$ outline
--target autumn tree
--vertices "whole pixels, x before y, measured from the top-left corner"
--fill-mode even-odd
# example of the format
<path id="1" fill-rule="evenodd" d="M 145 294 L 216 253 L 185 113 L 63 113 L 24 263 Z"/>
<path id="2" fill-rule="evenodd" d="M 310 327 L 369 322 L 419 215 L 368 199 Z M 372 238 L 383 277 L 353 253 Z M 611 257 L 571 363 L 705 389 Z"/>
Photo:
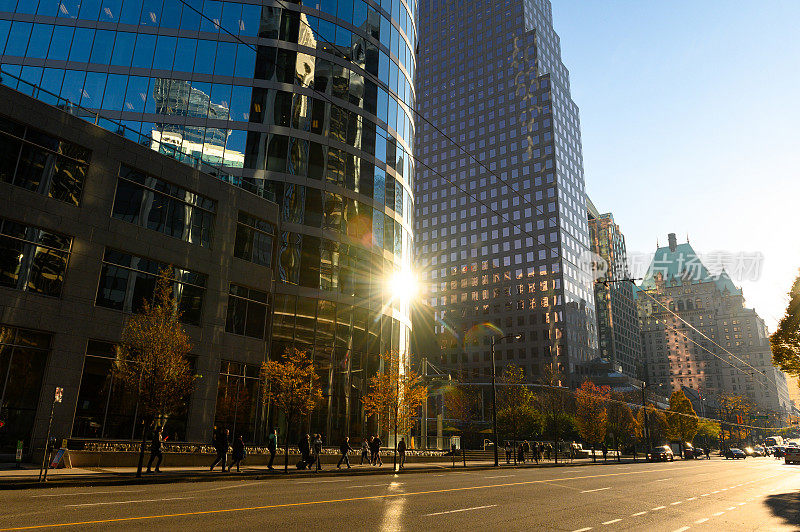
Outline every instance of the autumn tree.
<path id="1" fill-rule="evenodd" d="M 395 448 L 395 465 L 398 439 L 398 434 L 407 434 L 411 429 L 417 410 L 427 398 L 427 388 L 422 382 L 421 376 L 407 367 L 399 353 L 391 351 L 381 355 L 381 368 L 377 374 L 372 376 L 369 381 L 369 391 L 362 399 L 366 416 L 376 416 L 380 427 L 384 427 L 387 433 L 394 432 Z"/>
<path id="2" fill-rule="evenodd" d="M 605 438 L 608 419 L 607 404 L 610 399 L 610 389 L 606 386 L 599 387 L 590 381 L 586 379 L 577 391 L 576 400 L 576 414 L 579 432 L 582 438 L 588 443 L 594 445 L 602 443 Z"/>
<path id="3" fill-rule="evenodd" d="M 263 389 L 262 397 L 265 403 L 269 403 L 284 414 L 286 428 L 285 433 L 285 472 L 288 472 L 288 461 L 289 435 L 294 422 L 302 417 L 310 415 L 322 401 L 322 393 L 317 374 L 310 355 L 306 352 L 295 348 L 289 348 L 281 359 L 264 362 L 261 368 L 261 381 Z"/>
<path id="4" fill-rule="evenodd" d="M 780 321 L 776 330 L 770 337 L 770 342 L 774 363 L 782 370 L 796 377 L 800 377 L 800 275 L 795 280 L 789 293 L 789 302 L 784 316 Z"/>
<path id="5" fill-rule="evenodd" d="M 499 432 L 511 436 L 513 441 L 517 441 L 536 432 L 539 421 L 539 416 L 534 405 L 534 395 L 528 386 L 522 367 L 508 364 L 498 380 L 498 391 L 497 420 Z"/>
<path id="6" fill-rule="evenodd" d="M 740 443 L 746 436 L 746 432 L 738 421 L 739 416 L 743 419 L 748 417 L 753 408 L 752 403 L 743 396 L 729 393 L 723 393 L 718 398 L 718 410 L 721 418 L 724 423 L 722 427 L 723 441 L 724 446 L 724 434 L 726 424 L 730 438 Z"/>
<path id="7" fill-rule="evenodd" d="M 719 438 L 721 428 L 718 422 L 707 419 L 700 419 L 698 423 L 698 431 L 696 437 L 702 438 L 703 445 L 708 446 L 712 441 L 716 442 Z"/>
<path id="8" fill-rule="evenodd" d="M 565 396 L 566 388 L 561 385 L 564 377 L 556 363 L 544 366 L 542 376 L 539 382 L 539 391 L 536 395 L 535 402 L 541 416 L 540 420 L 543 433 L 547 434 L 552 440 L 554 445 L 556 464 L 558 457 L 558 444 L 566 429 L 571 423 L 567 410 L 567 400 Z"/>
<path id="9" fill-rule="evenodd" d="M 645 442 L 648 447 L 652 445 L 657 445 L 666 439 L 666 427 L 667 423 L 665 413 L 649 402 L 646 407 L 640 407 L 636 417 L 637 421 L 642 428 L 641 436 L 646 440 Z"/>
<path id="10" fill-rule="evenodd" d="M 669 409 L 666 414 L 667 422 L 667 433 L 670 439 L 679 441 L 680 445 L 679 449 L 682 458 L 684 442 L 691 442 L 698 430 L 699 419 L 693 408 L 691 401 L 687 398 L 683 390 L 676 390 L 671 394 Z"/>
<path id="11" fill-rule="evenodd" d="M 627 443 L 635 440 L 638 430 L 637 421 L 629 405 L 624 401 L 624 397 L 612 394 L 612 400 L 608 405 L 608 429 L 614 439 L 615 446 L 619 448 L 619 443 Z M 617 459 L 620 460 L 620 452 Z"/>
<path id="12" fill-rule="evenodd" d="M 130 316 L 125 325 L 121 339 L 116 349 L 116 358 L 111 370 L 115 378 L 123 383 L 126 388 L 136 391 L 138 398 L 138 410 L 143 418 L 142 442 L 137 469 L 137 477 L 141 476 L 148 427 L 155 422 L 162 421 L 186 408 L 187 398 L 193 390 L 195 377 L 187 357 L 192 347 L 180 320 L 181 314 L 178 308 L 178 303 L 173 293 L 173 271 L 170 266 L 160 272 L 152 299 L 143 301 L 141 311 Z"/>
<path id="13" fill-rule="evenodd" d="M 457 421 L 464 432 L 470 432 L 474 430 L 478 422 L 481 418 L 480 401 L 480 396 L 478 391 L 468 386 L 454 385 L 448 389 L 444 396 L 444 408 L 447 417 Z"/>

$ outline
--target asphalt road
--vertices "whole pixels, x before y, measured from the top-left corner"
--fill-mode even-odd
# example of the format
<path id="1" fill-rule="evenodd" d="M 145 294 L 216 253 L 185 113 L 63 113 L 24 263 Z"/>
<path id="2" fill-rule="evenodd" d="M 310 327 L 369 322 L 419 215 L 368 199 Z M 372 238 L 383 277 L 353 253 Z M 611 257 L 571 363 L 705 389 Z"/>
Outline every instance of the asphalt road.
<path id="1" fill-rule="evenodd" d="M 732 461 L 717 459 L 679 462 L 672 463 L 574 466 L 559 468 L 443 471 L 439 473 L 408 473 L 386 476 L 348 476 L 305 479 L 230 480 L 229 476 L 216 482 L 165 484 L 145 486 L 50 489 L 0 492 L 0 530 L 60 527 L 64 529 L 163 529 L 384 530 L 529 530 L 534 529 L 570 531 L 635 530 L 678 532 L 686 530 L 800 530 L 800 466 L 789 466 L 769 457 Z"/>

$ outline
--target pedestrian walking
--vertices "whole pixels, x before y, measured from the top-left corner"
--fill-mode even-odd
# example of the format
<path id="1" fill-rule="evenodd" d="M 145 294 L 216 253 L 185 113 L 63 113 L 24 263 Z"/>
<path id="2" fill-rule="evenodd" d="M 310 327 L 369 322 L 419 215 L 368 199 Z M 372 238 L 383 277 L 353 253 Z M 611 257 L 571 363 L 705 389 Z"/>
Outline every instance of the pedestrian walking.
<path id="1" fill-rule="evenodd" d="M 321 470 L 321 464 L 322 440 L 321 436 L 318 432 L 315 436 L 313 443 L 314 457 L 315 462 L 316 460 L 316 467 L 315 472 Z"/>
<path id="2" fill-rule="evenodd" d="M 705 448 L 704 446 L 704 453 L 705 455 L 707 460 L 710 459 L 710 449 L 707 445 Z"/>
<path id="3" fill-rule="evenodd" d="M 404 469 L 407 445 L 403 436 L 398 444 L 397 449 L 399 456 L 399 469 Z"/>
<path id="4" fill-rule="evenodd" d="M 505 450 L 506 460 L 507 464 L 510 464 L 512 455 L 512 449 L 509 442 L 505 442 Z"/>
<path id="5" fill-rule="evenodd" d="M 310 468 L 312 463 L 311 456 L 311 442 L 309 433 L 301 437 L 298 443 L 298 449 L 301 455 L 301 459 L 297 466 L 299 470 L 300 469 Z"/>
<path id="6" fill-rule="evenodd" d="M 274 470 L 273 465 L 274 459 L 276 455 L 277 449 L 277 429 L 273 429 L 268 436 L 267 443 L 267 448 L 270 454 L 270 458 L 268 464 L 268 470 Z"/>
<path id="7" fill-rule="evenodd" d="M 216 451 L 216 457 L 210 468 L 211 472 L 218 463 L 221 463 L 222 471 L 225 472 L 226 466 L 227 455 L 229 444 L 228 438 L 229 436 L 229 429 L 220 429 L 217 433 L 214 444 Z"/>
<path id="8" fill-rule="evenodd" d="M 546 459 L 549 460 L 550 460 L 550 458 L 552 447 L 550 443 L 548 443 L 545 445 L 545 449 Z"/>
<path id="9" fill-rule="evenodd" d="M 353 450 L 349 443 L 349 437 L 345 437 L 344 441 L 340 444 L 340 451 L 342 455 L 337 465 L 337 469 L 340 469 L 343 461 L 346 465 L 349 470 L 351 467 L 348 456 L 348 453 Z M 362 457 L 362 464 L 363 462 L 363 455 Z"/>
<path id="10" fill-rule="evenodd" d="M 603 443 L 602 448 L 602 452 L 604 464 L 606 461 L 608 451 L 608 449 L 605 443 Z"/>
<path id="11" fill-rule="evenodd" d="M 237 467 L 237 472 L 240 472 L 240 462 L 244 459 L 246 451 L 245 450 L 245 446 L 243 440 L 243 438 L 240 434 L 234 441 L 232 447 L 232 462 L 228 469 L 229 473 L 231 471 L 234 465 Z"/>
<path id="12" fill-rule="evenodd" d="M 383 465 L 380 455 L 380 449 L 382 442 L 378 435 L 375 435 L 372 441 L 372 446 L 373 458 L 372 465 L 376 465 L 379 467 Z"/>
<path id="13" fill-rule="evenodd" d="M 370 450 L 368 438 L 362 438 L 361 451 L 361 460 L 360 465 L 363 465 L 366 458 L 368 463 L 371 463 Z"/>
<path id="14" fill-rule="evenodd" d="M 531 452 L 531 446 L 530 444 L 526 439 L 523 443 L 523 452 L 524 452 L 526 456 Z"/>
<path id="15" fill-rule="evenodd" d="M 524 446 L 521 442 L 518 447 L 518 462 L 521 463 L 525 463 L 524 448 Z"/>
<path id="16" fill-rule="evenodd" d="M 155 458 L 157 458 L 155 469 L 156 474 L 160 472 L 160 466 L 163 458 L 162 451 L 163 434 L 161 426 L 157 426 L 153 433 L 150 450 L 150 456 L 147 467 L 146 472 L 151 473 L 151 466 Z"/>

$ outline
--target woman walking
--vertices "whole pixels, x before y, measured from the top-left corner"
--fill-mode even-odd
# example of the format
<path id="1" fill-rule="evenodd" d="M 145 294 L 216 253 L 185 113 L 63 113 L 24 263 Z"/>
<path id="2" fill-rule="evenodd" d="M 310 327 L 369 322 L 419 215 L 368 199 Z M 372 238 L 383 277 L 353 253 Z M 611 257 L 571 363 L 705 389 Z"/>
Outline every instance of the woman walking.
<path id="1" fill-rule="evenodd" d="M 232 447 L 232 462 L 228 469 L 229 473 L 235 464 L 238 473 L 240 471 L 240 462 L 244 459 L 245 455 L 245 447 L 242 436 L 240 434 L 234 441 Z"/>

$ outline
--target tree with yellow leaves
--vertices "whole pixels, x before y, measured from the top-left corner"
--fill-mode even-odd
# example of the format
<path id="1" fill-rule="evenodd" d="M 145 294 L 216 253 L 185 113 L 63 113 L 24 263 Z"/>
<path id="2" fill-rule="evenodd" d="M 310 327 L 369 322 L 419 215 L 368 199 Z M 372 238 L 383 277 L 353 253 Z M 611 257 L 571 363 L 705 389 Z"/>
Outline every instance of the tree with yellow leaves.
<path id="1" fill-rule="evenodd" d="M 683 449 L 686 442 L 691 442 L 697 433 L 698 429 L 699 419 L 694 410 L 691 402 L 682 390 L 676 390 L 671 395 L 669 403 L 669 409 L 666 413 L 667 423 L 667 432 L 670 439 L 680 441 L 680 447 L 679 448 L 681 457 L 683 457 Z"/>
<path id="2" fill-rule="evenodd" d="M 605 439 L 608 419 L 607 406 L 610 396 L 610 388 L 606 386 L 598 386 L 586 379 L 578 390 L 576 398 L 578 430 L 581 436 L 588 444 L 599 445 Z M 596 458 L 593 453 L 593 460 Z"/>
<path id="3" fill-rule="evenodd" d="M 173 293 L 173 269 L 167 266 L 159 274 L 152 301 L 144 300 L 141 312 L 131 315 L 126 324 L 117 348 L 116 359 L 112 369 L 115 378 L 121 381 L 130 390 L 136 391 L 138 396 L 138 409 L 142 416 L 142 444 L 137 469 L 137 477 L 141 476 L 148 427 L 159 420 L 165 420 L 170 416 L 186 408 L 187 398 L 193 390 L 195 377 L 187 357 L 192 347 L 181 323 L 176 299 Z"/>
<path id="4" fill-rule="evenodd" d="M 311 414 L 322 400 L 322 393 L 318 377 L 309 353 L 291 347 L 280 360 L 271 360 L 263 363 L 261 369 L 262 396 L 265 403 L 270 403 L 284 414 L 286 427 L 285 436 L 285 472 L 288 472 L 288 461 L 289 435 L 293 423 L 298 419 Z"/>
<path id="5" fill-rule="evenodd" d="M 369 392 L 361 399 L 367 416 L 376 416 L 379 424 L 390 434 L 394 428 L 395 452 L 395 466 L 398 438 L 398 434 L 406 434 L 410 431 L 417 410 L 427 398 L 427 388 L 423 383 L 420 375 L 410 370 L 404 363 L 401 356 L 395 351 L 390 351 L 381 355 L 381 368 L 376 375 L 372 376 L 369 381 Z"/>

